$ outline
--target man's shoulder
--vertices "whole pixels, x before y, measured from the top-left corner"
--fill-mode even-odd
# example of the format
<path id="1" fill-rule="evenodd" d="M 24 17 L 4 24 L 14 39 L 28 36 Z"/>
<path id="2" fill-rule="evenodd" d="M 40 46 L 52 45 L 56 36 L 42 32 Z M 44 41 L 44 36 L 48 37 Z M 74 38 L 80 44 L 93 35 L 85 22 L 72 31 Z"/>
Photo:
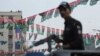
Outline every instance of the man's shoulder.
<path id="1" fill-rule="evenodd" d="M 72 17 L 73 24 L 76 25 L 81 25 L 81 22 L 80 21 L 73 18 Z"/>

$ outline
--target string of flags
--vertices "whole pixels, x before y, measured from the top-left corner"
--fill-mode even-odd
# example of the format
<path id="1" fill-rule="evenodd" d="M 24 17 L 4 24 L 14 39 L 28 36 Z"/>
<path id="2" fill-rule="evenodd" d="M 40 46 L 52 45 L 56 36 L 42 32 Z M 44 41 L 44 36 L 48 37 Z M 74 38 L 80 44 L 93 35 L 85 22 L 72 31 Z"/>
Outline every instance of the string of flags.
<path id="1" fill-rule="evenodd" d="M 37 24 L 33 24 L 32 26 L 31 24 L 31 31 L 30 29 L 31 33 L 29 33 L 29 41 L 32 37 L 33 35 L 36 39 L 38 34 L 43 35 L 44 35 L 45 31 L 48 31 L 46 32 L 48 37 L 49 35 L 53 34 L 60 35 L 63 33 L 63 30 L 54 28 L 49 27 L 42 25 Z M 35 33 L 36 37 L 34 35 Z M 33 29 L 33 27 L 34 27 L 34 28 Z"/>
<path id="2" fill-rule="evenodd" d="M 55 8 L 51 9 L 47 11 L 45 11 L 36 15 L 33 15 L 23 19 L 18 20 L 15 18 L 11 19 L 7 18 L 2 18 L 4 17 L 0 18 L 0 25 L 2 23 L 3 24 L 12 22 L 14 23 L 18 22 L 16 23 L 24 23 L 22 24 L 27 23 L 29 25 L 34 23 L 34 21 L 37 15 L 40 15 L 41 17 L 41 22 L 42 22 L 52 17 L 53 12 L 54 14 L 54 17 L 57 17 L 59 15 L 59 11 Z M 72 10 L 79 5 L 86 5 L 87 4 L 89 0 L 78 0 L 74 1 L 70 3 L 69 3 L 72 9 Z M 95 3 L 96 5 L 98 1 L 100 1 L 100 0 L 95 0 L 91 0 L 90 3 L 91 6 L 95 5 Z M 28 19 L 27 21 L 25 20 Z M 54 12 L 55 12 L 56 13 L 54 13 Z"/>
<path id="3" fill-rule="evenodd" d="M 16 36 L 18 39 L 20 35 L 18 35 L 22 32 L 24 32 L 28 31 L 29 27 L 29 25 L 32 25 L 31 27 L 32 31 L 33 32 L 34 32 L 34 28 L 35 28 L 34 25 L 33 25 L 36 18 L 37 15 L 41 16 L 41 22 L 45 22 L 44 21 L 49 19 L 53 17 L 55 17 L 55 18 L 59 16 L 59 11 L 55 8 L 53 9 L 51 9 L 47 11 L 40 13 L 36 15 L 33 15 L 23 19 L 17 20 L 16 19 L 16 18 L 11 19 L 9 18 L 2 18 L 4 17 L 0 18 L 0 28 L 5 28 L 4 25 L 8 25 L 6 27 L 7 29 L 11 29 L 14 28 L 15 30 Z M 77 0 L 70 3 L 70 5 L 72 10 L 78 6 L 79 5 L 86 5 L 87 4 L 89 0 Z M 47 27 L 47 36 L 51 34 L 55 34 L 59 35 L 61 31 L 62 34 L 63 32 L 63 30 L 53 28 Z M 44 27 L 43 25 L 41 30 L 41 26 L 37 24 L 36 27 L 37 33 L 34 33 L 35 35 L 34 41 L 35 39 L 36 41 L 37 34 L 39 34 L 43 35 L 44 34 L 45 26 Z M 100 1 L 100 0 L 95 0 L 91 0 L 90 3 L 91 6 L 95 5 L 95 3 L 96 5 L 98 1 Z M 29 38 L 30 40 L 33 35 L 33 33 L 31 34 L 30 33 Z M 7 53 L 11 53 L 9 52 L 4 52 Z M 14 53 L 18 53 L 16 52 L 11 52 Z M 54 12 L 54 16 L 53 14 Z M 27 18 L 27 22 L 26 20 Z M 0 53 L 1 55 L 1 51 Z M 22 51 L 21 53 L 23 53 Z"/>

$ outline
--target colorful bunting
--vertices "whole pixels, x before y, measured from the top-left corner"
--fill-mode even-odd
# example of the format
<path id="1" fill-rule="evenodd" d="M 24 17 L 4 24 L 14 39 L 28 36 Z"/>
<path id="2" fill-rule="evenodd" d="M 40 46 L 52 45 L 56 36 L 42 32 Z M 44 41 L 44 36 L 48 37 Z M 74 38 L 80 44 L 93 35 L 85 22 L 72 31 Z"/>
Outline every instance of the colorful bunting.
<path id="1" fill-rule="evenodd" d="M 45 30 L 45 26 L 42 26 L 42 33 L 41 34 L 43 35 Z"/>
<path id="2" fill-rule="evenodd" d="M 36 24 L 36 29 L 38 34 L 41 34 L 40 27 L 40 25 Z"/>
<path id="3" fill-rule="evenodd" d="M 0 28 L 4 28 L 4 24 L 7 23 L 8 23 L 7 29 L 8 28 L 9 29 L 13 29 L 13 25 L 15 24 L 15 28 L 16 38 L 20 38 L 21 37 L 20 33 L 25 32 L 26 32 L 26 29 L 29 29 L 29 25 L 33 24 L 32 25 L 31 27 L 32 31 L 32 34 L 29 34 L 29 38 L 30 40 L 33 35 L 34 29 L 34 21 L 36 17 L 36 15 L 26 18 L 29 20 L 26 22 L 25 19 L 17 20 L 11 17 L 13 16 L 10 16 L 8 20 L 8 17 L 7 19 L 3 18 L 0 18 Z M 54 12 L 54 17 L 60 16 L 59 15 L 59 10 L 58 9 L 52 9 L 48 11 L 46 11 L 44 12 L 39 14 L 42 18 L 41 17 L 41 22 L 43 22 L 48 19 L 52 17 L 53 13 Z M 99 45 L 100 43 L 100 38 L 99 40 L 100 36 L 99 34 L 95 34 L 97 35 L 95 36 L 91 36 L 94 38 L 90 38 L 92 37 L 88 34 L 85 36 L 85 40 L 83 40 L 87 43 L 86 44 L 90 45 L 92 41 L 92 44 L 95 38 L 95 37 L 99 38 L 95 41 L 96 43 L 94 44 Z M 72 9 L 74 9 L 76 6 L 81 4 L 86 5 L 89 0 L 78 0 L 70 3 Z M 45 26 L 41 26 L 41 27 L 40 29 L 40 25 L 37 24 L 36 27 L 37 33 L 34 33 L 34 40 L 36 40 L 37 36 L 37 34 L 42 34 L 43 35 L 45 30 Z M 49 34 L 54 34 L 59 35 L 60 34 L 60 30 L 58 29 L 47 27 L 47 36 L 51 35 Z M 91 7 L 92 6 L 96 4 L 98 3 L 96 2 L 100 0 L 91 0 L 90 3 Z M 61 30 L 61 34 L 63 34 L 63 30 Z M 1 32 L 0 35 L 2 35 Z M 55 13 L 54 11 L 55 10 Z"/>
<path id="4" fill-rule="evenodd" d="M 13 29 L 14 25 L 13 23 L 8 23 L 7 29 Z"/>
<path id="5" fill-rule="evenodd" d="M 52 28 L 52 34 L 55 34 L 55 28 Z"/>
<path id="6" fill-rule="evenodd" d="M 46 12 L 43 12 L 39 14 L 42 18 L 41 17 L 41 22 L 45 21 L 47 19 L 47 15 L 48 11 L 44 11 Z"/>
<path id="7" fill-rule="evenodd" d="M 33 24 L 36 17 L 36 15 L 32 16 L 31 16 L 26 19 L 28 19 L 27 24 L 29 25 Z"/>
<path id="8" fill-rule="evenodd" d="M 80 4 L 85 5 L 87 4 L 89 0 L 80 0 Z"/>
<path id="9" fill-rule="evenodd" d="M 19 35 L 21 31 L 20 25 L 17 23 L 16 22 L 15 27 L 16 38 L 19 39 L 21 37 Z"/>
<path id="10" fill-rule="evenodd" d="M 31 27 L 32 32 L 34 32 L 34 24 L 32 24 Z"/>
<path id="11" fill-rule="evenodd" d="M 59 10 L 57 9 L 55 9 L 54 17 L 60 16 L 59 15 Z"/>
<path id="12" fill-rule="evenodd" d="M 76 0 L 78 1 L 74 1 L 70 3 L 69 3 L 71 7 L 71 11 L 72 10 L 76 7 L 77 7 L 78 4 L 79 6 L 80 0 Z"/>
<path id="13" fill-rule="evenodd" d="M 35 32 L 34 34 L 34 40 L 38 39 L 37 38 L 37 34 Z"/>
<path id="14" fill-rule="evenodd" d="M 51 31 L 50 33 L 51 30 L 50 27 L 47 27 L 47 36 L 50 36 L 51 35 Z"/>
<path id="15" fill-rule="evenodd" d="M 30 34 L 29 32 L 29 40 L 32 38 L 33 34 L 33 32 Z"/>
<path id="16" fill-rule="evenodd" d="M 59 35 L 59 29 L 56 29 L 56 35 L 60 36 Z"/>
<path id="17" fill-rule="evenodd" d="M 52 9 L 48 11 L 46 18 L 47 19 L 51 18 L 53 14 L 54 10 L 55 9 Z"/>
<path id="18" fill-rule="evenodd" d="M 90 3 L 91 6 L 95 5 L 95 3 L 96 5 L 98 1 L 100 1 L 100 0 L 95 0 L 91 0 Z"/>
<path id="19" fill-rule="evenodd" d="M 1 29 L 4 28 L 4 18 L 0 18 L 0 27 Z"/>

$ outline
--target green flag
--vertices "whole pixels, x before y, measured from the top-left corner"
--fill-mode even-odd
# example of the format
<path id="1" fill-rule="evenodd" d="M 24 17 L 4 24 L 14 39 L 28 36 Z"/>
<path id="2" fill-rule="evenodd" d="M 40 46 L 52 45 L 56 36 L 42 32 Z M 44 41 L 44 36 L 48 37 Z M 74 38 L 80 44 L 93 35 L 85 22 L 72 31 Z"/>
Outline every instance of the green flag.
<path id="1" fill-rule="evenodd" d="M 100 0 L 95 0 L 91 0 L 90 3 L 91 6 L 96 5 L 98 1 L 100 1 Z"/>
<path id="2" fill-rule="evenodd" d="M 33 24 L 36 17 L 36 15 L 32 16 L 31 16 L 27 18 L 28 20 L 27 21 L 28 26 L 29 25 Z"/>
<path id="3" fill-rule="evenodd" d="M 47 19 L 47 15 L 48 11 L 44 11 L 46 12 L 43 12 L 39 14 L 42 18 L 41 17 L 41 22 L 45 21 Z"/>
<path id="4" fill-rule="evenodd" d="M 31 27 L 32 32 L 34 32 L 34 24 L 32 24 Z"/>
<path id="5" fill-rule="evenodd" d="M 8 23 L 7 29 L 13 29 L 14 24 L 12 23 Z"/>
<path id="6" fill-rule="evenodd" d="M 80 4 L 85 5 L 87 4 L 89 0 L 80 0 Z"/>
<path id="7" fill-rule="evenodd" d="M 59 10 L 57 9 L 55 9 L 54 17 L 60 16 L 59 15 Z"/>
<path id="8" fill-rule="evenodd" d="M 54 9 L 51 9 L 52 10 L 49 10 L 46 18 L 48 19 L 53 17 L 52 16 L 54 11 Z"/>
<path id="9" fill-rule="evenodd" d="M 47 27 L 47 38 L 50 34 L 51 36 L 51 31 L 50 27 Z"/>

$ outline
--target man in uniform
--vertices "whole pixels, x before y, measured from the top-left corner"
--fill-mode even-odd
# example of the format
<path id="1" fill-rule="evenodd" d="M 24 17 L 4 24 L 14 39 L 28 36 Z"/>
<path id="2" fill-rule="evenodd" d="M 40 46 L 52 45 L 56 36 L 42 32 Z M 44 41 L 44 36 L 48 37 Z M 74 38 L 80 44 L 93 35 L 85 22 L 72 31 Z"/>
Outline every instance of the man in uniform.
<path id="1" fill-rule="evenodd" d="M 71 8 L 69 4 L 66 2 L 62 2 L 58 7 L 57 9 L 59 10 L 61 17 L 65 20 L 64 24 L 65 28 L 64 26 L 64 31 L 62 35 L 63 39 L 62 40 L 57 37 L 59 36 L 54 35 L 50 35 L 50 36 L 35 43 L 34 45 L 36 46 L 41 44 L 45 42 L 47 42 L 50 49 L 51 47 L 50 42 L 52 39 L 56 42 L 58 43 L 61 42 L 63 43 L 63 49 L 66 50 L 84 50 L 84 46 L 82 36 L 82 25 L 80 21 L 79 23 L 79 21 L 75 19 L 70 16 L 71 12 Z M 51 51 L 51 50 L 52 49 L 48 50 Z M 74 56 L 74 54 L 71 55 Z"/>

